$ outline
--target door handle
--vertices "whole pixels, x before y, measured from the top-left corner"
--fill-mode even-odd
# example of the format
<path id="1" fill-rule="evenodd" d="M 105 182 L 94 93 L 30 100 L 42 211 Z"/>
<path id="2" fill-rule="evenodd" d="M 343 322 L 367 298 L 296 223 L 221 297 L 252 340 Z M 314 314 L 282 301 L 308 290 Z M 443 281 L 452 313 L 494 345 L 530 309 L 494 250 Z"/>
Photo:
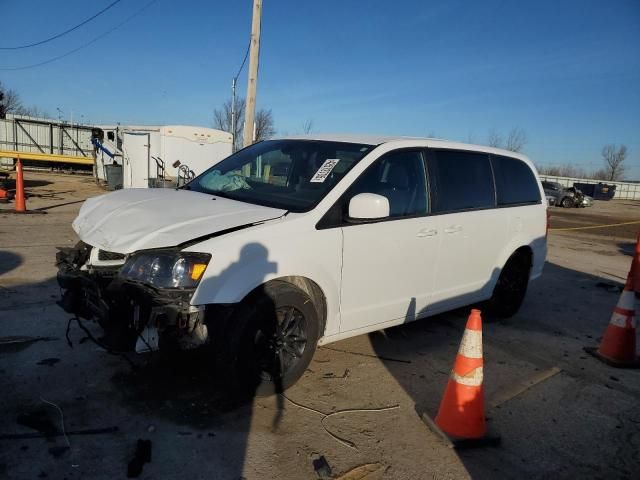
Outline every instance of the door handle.
<path id="1" fill-rule="evenodd" d="M 421 237 L 420 238 L 424 237 L 433 236 L 437 235 L 438 232 L 437 229 L 422 229 L 417 233 L 417 237 Z"/>
<path id="2" fill-rule="evenodd" d="M 462 226 L 460 225 L 453 225 L 444 229 L 444 232 L 448 234 L 451 234 L 456 233 L 462 231 Z"/>

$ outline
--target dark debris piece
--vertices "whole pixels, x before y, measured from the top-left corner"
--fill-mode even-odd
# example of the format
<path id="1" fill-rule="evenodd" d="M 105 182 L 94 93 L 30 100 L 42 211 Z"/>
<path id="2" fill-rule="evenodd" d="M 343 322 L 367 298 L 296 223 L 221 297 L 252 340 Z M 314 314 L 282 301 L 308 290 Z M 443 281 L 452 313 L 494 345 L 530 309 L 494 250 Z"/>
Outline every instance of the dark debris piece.
<path id="1" fill-rule="evenodd" d="M 45 358 L 37 363 L 37 365 L 41 365 L 52 366 L 61 361 L 60 360 L 59 358 Z"/>
<path id="2" fill-rule="evenodd" d="M 127 472 L 127 478 L 138 478 L 142 472 L 144 464 L 151 462 L 151 440 L 138 439 L 134 458 L 129 462 Z"/>
<path id="3" fill-rule="evenodd" d="M 43 436 L 50 440 L 59 433 L 58 429 L 54 424 L 47 410 L 39 409 L 31 412 L 19 414 L 16 419 L 16 424 L 27 427 L 37 431 Z"/>
<path id="4" fill-rule="evenodd" d="M 322 455 L 317 458 L 313 460 L 313 466 L 315 471 L 319 478 L 323 479 L 330 478 L 332 474 L 332 470 L 325 457 Z"/>

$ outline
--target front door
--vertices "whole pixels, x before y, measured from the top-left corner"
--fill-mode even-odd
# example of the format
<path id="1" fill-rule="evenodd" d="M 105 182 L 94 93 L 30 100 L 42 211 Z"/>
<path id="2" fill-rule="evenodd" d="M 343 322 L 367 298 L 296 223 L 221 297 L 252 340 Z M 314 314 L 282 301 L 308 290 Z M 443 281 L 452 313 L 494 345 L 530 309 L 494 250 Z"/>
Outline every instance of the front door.
<path id="1" fill-rule="evenodd" d="M 402 150 L 385 154 L 368 168 L 346 193 L 342 204 L 347 205 L 350 198 L 359 193 L 375 193 L 387 197 L 390 205 L 390 218 L 368 223 L 354 223 L 347 220 L 342 228 L 343 234 L 343 266 L 341 290 L 341 332 L 367 327 L 394 320 L 399 322 L 412 320 L 421 315 L 428 306 L 434 278 L 434 269 L 438 251 L 439 234 L 436 217 L 428 217 L 429 207 L 424 157 L 422 151 Z"/>

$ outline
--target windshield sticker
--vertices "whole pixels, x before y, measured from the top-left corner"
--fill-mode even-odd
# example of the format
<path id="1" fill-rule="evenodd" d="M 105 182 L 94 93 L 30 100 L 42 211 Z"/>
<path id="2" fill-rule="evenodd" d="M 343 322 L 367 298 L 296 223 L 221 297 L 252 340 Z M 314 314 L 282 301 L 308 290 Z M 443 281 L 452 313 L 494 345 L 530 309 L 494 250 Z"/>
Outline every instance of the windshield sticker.
<path id="1" fill-rule="evenodd" d="M 315 183 L 323 183 L 338 163 L 340 159 L 326 159 L 325 161 L 317 171 L 311 179 L 310 182 Z"/>

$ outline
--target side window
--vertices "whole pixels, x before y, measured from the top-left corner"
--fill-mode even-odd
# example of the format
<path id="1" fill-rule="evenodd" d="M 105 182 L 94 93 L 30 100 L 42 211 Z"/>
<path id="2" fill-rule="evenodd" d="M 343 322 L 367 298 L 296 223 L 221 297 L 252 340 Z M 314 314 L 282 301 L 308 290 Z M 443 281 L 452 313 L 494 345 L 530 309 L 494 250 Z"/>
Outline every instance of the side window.
<path id="1" fill-rule="evenodd" d="M 492 170 L 488 154 L 447 150 L 430 151 L 429 166 L 430 182 L 433 193 L 433 212 L 438 213 L 474 209 L 490 208 L 495 206 L 495 194 Z"/>
<path id="2" fill-rule="evenodd" d="M 373 164 L 357 179 L 346 193 L 344 206 L 347 207 L 350 199 L 354 196 L 361 193 L 375 193 L 386 197 L 389 201 L 391 217 L 398 217 L 419 215 L 428 213 L 428 198 L 427 194 L 425 165 L 422 151 L 398 151 L 388 153 L 379 159 Z"/>
<path id="3" fill-rule="evenodd" d="M 529 166 L 520 160 L 514 158 L 498 156 L 492 156 L 491 159 L 494 170 L 497 190 L 497 201 L 499 206 L 522 204 L 535 204 L 541 202 L 541 198 L 538 184 L 534 175 Z"/>

